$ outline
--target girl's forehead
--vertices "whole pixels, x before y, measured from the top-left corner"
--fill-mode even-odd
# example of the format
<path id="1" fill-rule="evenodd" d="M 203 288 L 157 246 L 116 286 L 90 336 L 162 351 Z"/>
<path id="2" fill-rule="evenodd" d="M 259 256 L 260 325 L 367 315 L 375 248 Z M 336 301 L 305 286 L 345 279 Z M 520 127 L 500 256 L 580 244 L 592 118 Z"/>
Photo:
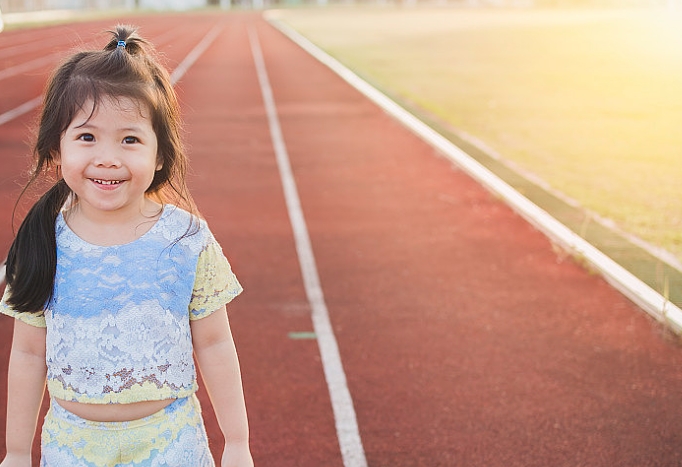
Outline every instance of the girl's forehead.
<path id="1" fill-rule="evenodd" d="M 82 125 L 90 121 L 102 118 L 109 119 L 115 118 L 116 119 L 136 121 L 150 120 L 151 114 L 147 105 L 140 100 L 122 96 L 104 96 L 96 101 L 90 97 L 77 109 L 71 125 Z"/>

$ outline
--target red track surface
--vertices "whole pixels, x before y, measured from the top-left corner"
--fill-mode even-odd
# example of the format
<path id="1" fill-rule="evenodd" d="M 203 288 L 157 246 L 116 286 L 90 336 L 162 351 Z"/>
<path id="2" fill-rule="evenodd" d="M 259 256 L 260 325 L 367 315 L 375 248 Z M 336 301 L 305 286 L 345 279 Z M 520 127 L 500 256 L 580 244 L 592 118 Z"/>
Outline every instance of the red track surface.
<path id="1" fill-rule="evenodd" d="M 216 23 L 224 30 L 179 83 L 194 173 L 191 182 L 198 204 L 229 257 L 246 291 L 229 309 L 242 364 L 256 465 L 279 467 L 343 466 L 316 340 L 291 339 L 288 333 L 313 331 L 246 28 L 255 27 L 262 48 L 332 322 L 354 404 L 369 466 L 682 466 L 682 348 L 643 313 L 604 282 L 571 261 L 558 259 L 548 241 L 500 202 L 254 14 L 142 16 L 133 20 L 175 66 Z M 27 127 L 34 117 L 31 113 L 0 126 L 0 254 L 11 242 L 9 215 L 25 163 Z M 114 24 L 110 21 L 3 33 L 0 37 L 0 57 L 15 44 L 35 39 L 66 52 L 73 36 L 89 40 L 90 34 Z M 48 67 L 0 81 L 0 114 L 38 95 Z M 2 388 L 0 398 L 4 402 L 11 319 L 1 318 L 0 327 Z M 220 435 L 203 393 L 213 448 L 220 451 Z M 48 54 L 40 48 L 11 59 L 20 63 Z M 2 57 L 0 72 L 11 65 Z"/>

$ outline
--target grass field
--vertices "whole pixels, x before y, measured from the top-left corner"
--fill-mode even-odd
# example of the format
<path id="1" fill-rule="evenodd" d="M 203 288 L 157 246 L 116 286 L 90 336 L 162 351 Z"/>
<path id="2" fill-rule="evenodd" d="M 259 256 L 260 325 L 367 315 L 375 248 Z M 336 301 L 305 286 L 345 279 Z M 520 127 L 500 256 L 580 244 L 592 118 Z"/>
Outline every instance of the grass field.
<path id="1" fill-rule="evenodd" d="M 548 183 L 554 189 L 577 201 L 587 210 L 614 221 L 619 228 L 667 251 L 682 262 L 682 197 L 679 189 L 682 173 L 682 13 L 661 9 L 545 9 L 381 8 L 337 7 L 338 8 L 283 10 L 278 17 L 384 91 L 431 114 L 439 120 L 481 140 L 506 159 Z"/>

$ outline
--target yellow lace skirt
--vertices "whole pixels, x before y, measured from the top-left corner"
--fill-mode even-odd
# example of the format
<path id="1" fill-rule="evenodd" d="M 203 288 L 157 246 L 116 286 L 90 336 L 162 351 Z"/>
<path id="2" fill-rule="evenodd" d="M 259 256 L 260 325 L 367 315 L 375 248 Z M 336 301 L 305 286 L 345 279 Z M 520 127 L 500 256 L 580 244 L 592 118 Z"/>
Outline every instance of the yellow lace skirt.
<path id="1" fill-rule="evenodd" d="M 41 467 L 214 467 L 202 418 L 200 405 L 195 395 L 175 401 L 162 410 L 145 418 L 127 422 L 96 422 L 83 419 L 61 407 L 53 400 L 44 421 L 41 438 Z"/>

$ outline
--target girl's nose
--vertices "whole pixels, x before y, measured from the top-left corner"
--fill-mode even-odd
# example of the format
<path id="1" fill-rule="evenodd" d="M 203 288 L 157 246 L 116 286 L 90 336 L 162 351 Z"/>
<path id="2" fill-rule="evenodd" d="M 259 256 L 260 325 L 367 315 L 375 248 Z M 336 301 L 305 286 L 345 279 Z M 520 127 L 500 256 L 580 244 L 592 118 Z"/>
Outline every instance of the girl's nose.
<path id="1" fill-rule="evenodd" d="M 94 164 L 99 167 L 112 167 L 116 168 L 121 166 L 121 161 L 117 154 L 115 150 L 110 148 L 103 148 L 98 151 L 94 160 Z"/>

